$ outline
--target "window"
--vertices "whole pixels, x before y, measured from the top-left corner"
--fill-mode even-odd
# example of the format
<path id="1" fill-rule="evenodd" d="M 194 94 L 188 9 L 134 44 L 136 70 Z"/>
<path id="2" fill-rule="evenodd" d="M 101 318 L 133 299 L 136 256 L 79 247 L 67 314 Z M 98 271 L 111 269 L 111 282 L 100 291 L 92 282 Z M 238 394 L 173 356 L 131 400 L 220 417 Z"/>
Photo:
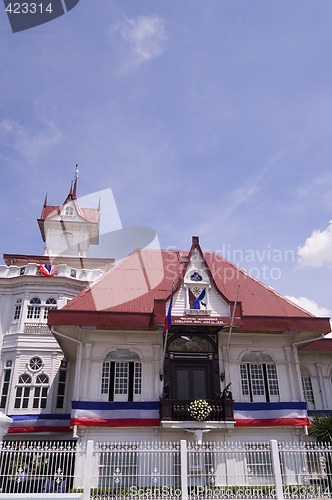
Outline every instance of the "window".
<path id="1" fill-rule="evenodd" d="M 65 393 L 67 374 L 68 364 L 67 360 L 62 360 L 61 363 L 58 376 L 58 384 L 57 395 L 56 408 L 59 409 L 64 408 Z"/>
<path id="2" fill-rule="evenodd" d="M 38 409 L 46 408 L 49 385 L 49 377 L 44 373 L 37 374 L 33 380 L 32 375 L 25 373 L 19 376 L 17 385 L 14 405 L 15 409 L 25 409 L 29 408 Z M 36 359 L 36 357 L 31 359 Z"/>
<path id="3" fill-rule="evenodd" d="M 43 318 L 48 320 L 48 316 L 49 310 L 52 310 L 57 309 L 57 303 L 56 299 L 51 297 L 47 299 L 45 305 Z"/>
<path id="4" fill-rule="evenodd" d="M 16 393 L 14 407 L 17 409 L 24 408 L 28 408 L 29 404 L 29 399 L 32 380 L 30 375 L 26 374 L 23 374 L 19 376 L 18 383 L 16 387 Z"/>
<path id="5" fill-rule="evenodd" d="M 47 375 L 45 374 L 41 374 L 36 377 L 36 382 L 34 390 L 33 404 L 33 408 L 46 408 L 49 383 L 49 379 Z"/>
<path id="6" fill-rule="evenodd" d="M 65 209 L 65 216 L 74 216 L 74 208 L 71 206 L 66 206 Z"/>
<path id="7" fill-rule="evenodd" d="M 0 407 L 4 409 L 5 407 L 6 409 L 7 400 L 9 391 L 9 387 L 11 375 L 11 368 L 9 367 L 4 369 L 3 376 L 3 384 L 2 388 L 1 397 Z"/>
<path id="8" fill-rule="evenodd" d="M 41 306 L 41 300 L 37 297 L 33 297 L 30 301 L 30 305 L 28 305 L 27 319 L 38 319 L 40 318 Z"/>
<path id="9" fill-rule="evenodd" d="M 307 403 L 308 409 L 313 409 L 315 406 L 314 394 L 313 393 L 311 378 L 309 373 L 307 369 L 303 367 L 301 367 L 301 375 L 304 398 Z"/>
<path id="10" fill-rule="evenodd" d="M 101 394 L 108 395 L 108 401 L 134 401 L 140 399 L 141 391 L 141 380 L 142 376 L 141 369 L 141 364 L 139 360 L 138 355 L 122 348 L 116 351 L 108 354 L 102 366 L 102 373 Z"/>
<path id="11" fill-rule="evenodd" d="M 247 400 L 252 402 L 267 401 L 279 401 L 279 392 L 277 374 L 275 364 L 270 356 L 259 351 L 252 351 L 252 352 L 244 355 L 241 362 L 240 369 L 242 391 L 242 395 Z"/>
<path id="12" fill-rule="evenodd" d="M 35 371 L 37 371 L 41 369 L 43 365 L 43 363 L 42 359 L 38 356 L 34 356 L 34 357 L 30 359 L 29 364 L 29 366 L 30 370 Z"/>
<path id="13" fill-rule="evenodd" d="M 48 297 L 44 303 L 39 297 L 33 297 L 30 301 L 27 312 L 27 319 L 32 320 L 47 320 L 48 316 L 49 310 L 53 309 L 57 309 L 57 300 L 53 297 Z"/>
<path id="14" fill-rule="evenodd" d="M 21 306 L 22 299 L 18 299 L 16 302 L 14 313 L 14 320 L 19 320 L 21 315 L 22 305 Z"/>

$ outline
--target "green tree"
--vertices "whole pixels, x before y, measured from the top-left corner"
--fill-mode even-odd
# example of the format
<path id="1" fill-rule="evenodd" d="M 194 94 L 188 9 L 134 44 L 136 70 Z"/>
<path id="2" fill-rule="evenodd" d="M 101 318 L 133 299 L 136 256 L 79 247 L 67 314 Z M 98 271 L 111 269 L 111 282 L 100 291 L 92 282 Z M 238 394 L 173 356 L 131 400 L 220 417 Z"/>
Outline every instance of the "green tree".
<path id="1" fill-rule="evenodd" d="M 317 442 L 324 443 L 328 443 L 332 444 L 332 413 L 327 415 L 315 414 L 312 419 L 310 429 L 310 434 L 315 438 Z"/>

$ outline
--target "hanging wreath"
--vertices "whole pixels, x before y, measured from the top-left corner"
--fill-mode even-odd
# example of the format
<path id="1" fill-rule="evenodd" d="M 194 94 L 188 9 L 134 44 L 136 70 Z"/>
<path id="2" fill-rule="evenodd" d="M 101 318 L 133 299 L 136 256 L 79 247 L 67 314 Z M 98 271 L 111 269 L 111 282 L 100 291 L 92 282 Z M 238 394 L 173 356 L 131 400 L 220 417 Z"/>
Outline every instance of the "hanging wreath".
<path id="1" fill-rule="evenodd" d="M 190 416 L 195 420 L 200 421 L 208 420 L 207 419 L 210 414 L 212 409 L 210 405 L 204 400 L 195 400 L 190 404 L 189 408 L 189 412 Z"/>

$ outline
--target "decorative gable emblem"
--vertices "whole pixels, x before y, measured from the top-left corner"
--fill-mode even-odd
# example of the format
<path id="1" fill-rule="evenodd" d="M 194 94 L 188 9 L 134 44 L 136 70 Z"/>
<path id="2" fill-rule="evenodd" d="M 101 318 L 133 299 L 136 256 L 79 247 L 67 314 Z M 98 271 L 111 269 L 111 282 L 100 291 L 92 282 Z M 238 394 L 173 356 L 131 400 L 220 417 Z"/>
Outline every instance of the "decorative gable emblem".
<path id="1" fill-rule="evenodd" d="M 192 275 L 191 273 L 190 279 L 191 281 L 198 282 L 202 281 L 203 278 L 202 277 L 196 270 Z"/>

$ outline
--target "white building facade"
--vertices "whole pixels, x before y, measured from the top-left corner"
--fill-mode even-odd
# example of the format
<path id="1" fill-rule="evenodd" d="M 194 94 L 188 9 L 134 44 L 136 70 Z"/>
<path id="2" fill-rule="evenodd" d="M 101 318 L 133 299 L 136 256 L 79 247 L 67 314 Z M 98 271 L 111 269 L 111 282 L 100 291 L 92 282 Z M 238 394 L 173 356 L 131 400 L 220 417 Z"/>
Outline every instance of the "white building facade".
<path id="1" fill-rule="evenodd" d="M 99 231 L 99 208 L 85 209 L 80 207 L 76 196 L 77 176 L 64 203 L 59 206 L 49 206 L 46 199 L 38 222 L 45 248 L 44 255 L 4 254 L 5 265 L 0 265 L 0 309 L 1 359 L 2 374 L 0 400 L 0 410 L 14 421 L 9 427 L 8 437 L 41 439 L 46 437 L 52 439 L 67 439 L 72 433 L 70 428 L 71 384 L 69 377 L 69 364 L 47 324 L 49 311 L 62 308 L 86 287 L 102 276 L 106 269 L 113 265 L 113 259 L 88 259 L 89 244 L 97 244 Z"/>
<path id="2" fill-rule="evenodd" d="M 212 252 L 203 252 L 195 236 L 190 251 L 166 251 L 140 250 L 130 255 L 62 309 L 50 312 L 49 323 L 70 364 L 72 404 L 70 420 L 74 435 L 82 442 L 89 440 L 159 440 L 169 441 L 184 439 L 222 441 L 266 441 L 273 437 L 283 441 L 295 442 L 308 439 L 309 410 L 328 411 L 332 409 L 331 367 L 328 354 L 322 355 L 312 370 L 312 352 L 301 350 L 330 331 L 328 318 L 316 318 Z M 194 417 L 191 405 L 196 399 L 205 401 L 211 410 L 201 421 Z M 323 339 L 320 349 L 327 349 Z"/>

